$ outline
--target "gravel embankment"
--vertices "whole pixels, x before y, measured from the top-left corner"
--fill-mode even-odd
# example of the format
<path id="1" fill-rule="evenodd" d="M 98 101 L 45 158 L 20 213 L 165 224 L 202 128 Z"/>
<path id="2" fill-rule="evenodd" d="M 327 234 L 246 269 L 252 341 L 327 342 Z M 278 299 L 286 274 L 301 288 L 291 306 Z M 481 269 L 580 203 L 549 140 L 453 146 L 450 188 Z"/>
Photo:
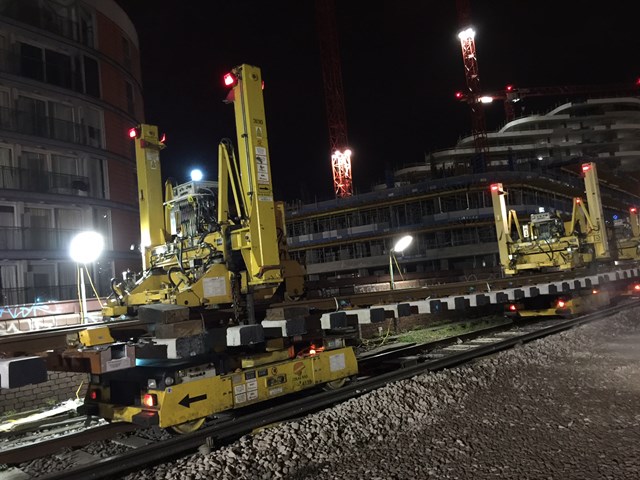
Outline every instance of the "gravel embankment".
<path id="1" fill-rule="evenodd" d="M 429 478 L 440 479 L 640 479 L 640 315 L 639 311 L 621 314 L 448 371 L 422 375 L 381 389 L 304 419 L 275 427 L 208 454 L 197 454 L 176 462 L 127 476 L 127 480 L 146 479 L 315 479 L 319 478 L 376 480 Z"/>

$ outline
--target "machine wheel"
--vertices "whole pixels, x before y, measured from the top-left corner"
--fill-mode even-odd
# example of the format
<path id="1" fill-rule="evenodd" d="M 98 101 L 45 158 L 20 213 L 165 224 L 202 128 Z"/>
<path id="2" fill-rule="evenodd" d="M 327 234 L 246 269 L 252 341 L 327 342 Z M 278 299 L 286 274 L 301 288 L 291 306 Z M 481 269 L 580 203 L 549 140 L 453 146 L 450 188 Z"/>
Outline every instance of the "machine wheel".
<path id="1" fill-rule="evenodd" d="M 205 421 L 205 417 L 198 419 L 182 423 L 168 428 L 171 432 L 178 434 L 188 434 L 196 431 L 201 428 Z"/>
<path id="2" fill-rule="evenodd" d="M 343 378 L 328 382 L 323 385 L 323 389 L 327 391 L 329 391 L 336 390 L 342 388 L 347 382 L 349 377 L 345 377 Z"/>

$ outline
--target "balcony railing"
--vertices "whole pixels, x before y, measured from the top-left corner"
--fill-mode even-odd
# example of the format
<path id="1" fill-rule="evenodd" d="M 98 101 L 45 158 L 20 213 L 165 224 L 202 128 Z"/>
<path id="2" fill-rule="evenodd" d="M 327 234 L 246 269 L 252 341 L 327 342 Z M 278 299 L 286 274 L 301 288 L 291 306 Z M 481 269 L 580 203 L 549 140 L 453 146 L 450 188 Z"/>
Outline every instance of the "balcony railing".
<path id="1" fill-rule="evenodd" d="M 99 148 L 102 146 L 101 135 L 101 130 L 94 127 L 52 117 L 36 115 L 30 112 L 25 112 L 0 106 L 0 129 L 7 130 L 21 134 L 30 135 Z"/>
<path id="2" fill-rule="evenodd" d="M 0 250 L 41 250 L 50 251 L 67 249 L 74 235 L 82 230 L 51 228 L 25 227 L 0 227 Z"/>
<path id="3" fill-rule="evenodd" d="M 0 8 L 0 14 L 18 21 L 56 34 L 79 42 L 89 47 L 93 47 L 93 41 L 92 26 L 81 24 L 70 19 L 58 15 L 50 9 L 39 8 L 32 2 L 27 2 L 24 0 L 9 0 L 4 2 Z"/>
<path id="4" fill-rule="evenodd" d="M 0 288 L 0 306 L 31 304 L 48 302 L 49 301 L 68 300 L 77 298 L 78 294 L 78 289 L 77 285 L 62 285 L 58 286 L 25 287 L 21 288 Z M 87 298 L 95 298 L 94 292 L 90 289 L 86 291 Z"/>
<path id="5" fill-rule="evenodd" d="M 1 166 L 0 169 L 0 189 L 18 190 L 30 192 L 62 194 L 66 194 L 80 196 L 91 196 L 96 197 L 95 193 L 91 191 L 89 177 L 49 172 L 38 172 L 33 170 Z"/>

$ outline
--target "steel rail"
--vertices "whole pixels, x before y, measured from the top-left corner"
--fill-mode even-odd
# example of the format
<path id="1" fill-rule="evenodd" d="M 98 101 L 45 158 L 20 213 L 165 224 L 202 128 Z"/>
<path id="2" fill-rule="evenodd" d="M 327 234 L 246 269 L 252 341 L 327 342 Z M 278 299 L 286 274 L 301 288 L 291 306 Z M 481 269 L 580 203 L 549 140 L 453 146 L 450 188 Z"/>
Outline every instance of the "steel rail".
<path id="1" fill-rule="evenodd" d="M 193 451 L 211 439 L 220 442 L 236 439 L 260 427 L 302 416 L 361 395 L 382 387 L 391 382 L 407 379 L 427 371 L 435 371 L 457 366 L 474 359 L 488 355 L 596 320 L 601 319 L 637 305 L 637 301 L 627 302 L 577 318 L 561 321 L 556 324 L 518 335 L 447 356 L 439 359 L 431 360 L 356 382 L 334 391 L 324 392 L 263 410 L 234 420 L 229 420 L 214 426 L 205 428 L 190 434 L 133 450 L 120 455 L 98 460 L 89 465 L 84 465 L 62 472 L 53 473 L 39 477 L 43 480 L 80 480 L 106 478 L 117 478 L 126 473 L 135 471 L 147 466 L 167 461 Z"/>

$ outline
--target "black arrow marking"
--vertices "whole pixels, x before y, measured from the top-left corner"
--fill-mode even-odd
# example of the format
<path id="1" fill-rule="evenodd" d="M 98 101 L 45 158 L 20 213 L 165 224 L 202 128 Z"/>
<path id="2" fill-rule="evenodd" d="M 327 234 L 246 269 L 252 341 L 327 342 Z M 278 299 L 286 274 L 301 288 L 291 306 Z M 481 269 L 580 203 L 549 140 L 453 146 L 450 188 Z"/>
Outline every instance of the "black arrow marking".
<path id="1" fill-rule="evenodd" d="M 190 398 L 189 394 L 188 394 L 178 403 L 186 408 L 190 408 L 191 404 L 194 403 L 205 400 L 207 399 L 207 395 L 205 394 L 197 396 Z"/>

